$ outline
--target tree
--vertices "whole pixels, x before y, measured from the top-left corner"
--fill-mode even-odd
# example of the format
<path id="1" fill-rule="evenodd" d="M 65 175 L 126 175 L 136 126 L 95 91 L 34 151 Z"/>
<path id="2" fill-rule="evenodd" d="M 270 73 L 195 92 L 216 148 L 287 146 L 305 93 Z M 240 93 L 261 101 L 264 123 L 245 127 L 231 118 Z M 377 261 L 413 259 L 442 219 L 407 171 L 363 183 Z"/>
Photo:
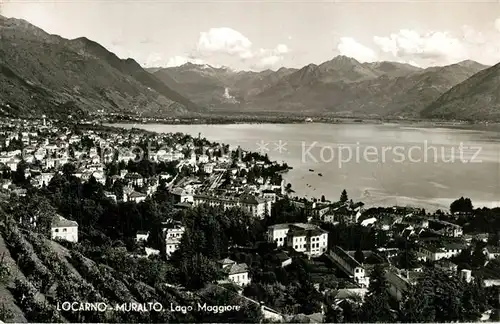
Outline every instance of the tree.
<path id="1" fill-rule="evenodd" d="M 365 258 L 363 251 L 361 249 L 357 249 L 355 252 L 354 257 L 358 262 L 362 264 L 364 262 Z"/>
<path id="2" fill-rule="evenodd" d="M 482 267 L 486 264 L 487 259 L 486 255 L 483 249 L 487 245 L 483 242 L 476 242 L 476 245 L 470 259 L 471 265 L 475 267 Z"/>
<path id="3" fill-rule="evenodd" d="M 220 278 L 219 272 L 216 265 L 206 257 L 199 253 L 189 256 L 183 260 L 180 266 L 181 278 L 186 288 L 191 289 L 198 289 L 202 288 L 206 284 L 213 282 Z"/>
<path id="4" fill-rule="evenodd" d="M 400 310 L 400 318 L 401 322 L 416 323 L 435 322 L 435 308 L 433 304 L 433 288 L 422 284 L 414 286 L 410 286 L 409 290 L 404 297 L 401 309 Z"/>
<path id="5" fill-rule="evenodd" d="M 8 322 L 9 320 L 13 318 L 14 314 L 13 314 L 12 310 L 3 303 L 0 303 L 0 320 L 4 322 Z"/>
<path id="6" fill-rule="evenodd" d="M 344 203 L 348 201 L 348 195 L 346 190 L 344 189 L 341 194 L 340 199 L 341 202 Z"/>
<path id="7" fill-rule="evenodd" d="M 323 204 L 326 200 L 325 195 L 322 195 L 321 198 L 321 202 L 323 202 Z"/>
<path id="8" fill-rule="evenodd" d="M 394 317 L 390 307 L 389 301 L 389 297 L 388 292 L 384 292 L 380 294 L 372 294 L 367 296 L 360 310 L 360 322 L 394 322 Z"/>
<path id="9" fill-rule="evenodd" d="M 469 213 L 473 211 L 473 206 L 471 201 L 470 198 L 466 198 L 462 197 L 452 202 L 450 206 L 450 212 L 452 213 L 461 212 L 465 213 Z"/>
<path id="10" fill-rule="evenodd" d="M 405 249 L 399 254 L 398 259 L 398 267 L 401 269 L 411 269 L 418 268 L 420 265 L 417 254 L 413 249 Z"/>
<path id="11" fill-rule="evenodd" d="M 325 313 L 325 323 L 342 323 L 344 322 L 343 309 L 340 307 L 336 305 L 331 305 L 329 304 Z"/>
<path id="12" fill-rule="evenodd" d="M 370 276 L 369 294 L 370 293 L 380 295 L 387 292 L 388 284 L 385 274 L 386 271 L 381 264 L 376 264 Z"/>

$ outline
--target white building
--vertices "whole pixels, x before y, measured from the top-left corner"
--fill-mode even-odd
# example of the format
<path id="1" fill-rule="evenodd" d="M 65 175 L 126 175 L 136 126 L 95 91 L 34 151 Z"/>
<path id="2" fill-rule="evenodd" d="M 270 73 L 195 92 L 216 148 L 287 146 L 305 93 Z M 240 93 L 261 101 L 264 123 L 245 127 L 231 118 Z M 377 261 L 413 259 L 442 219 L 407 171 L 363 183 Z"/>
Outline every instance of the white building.
<path id="1" fill-rule="evenodd" d="M 219 261 L 221 267 L 223 272 L 227 274 L 229 280 L 240 286 L 246 286 L 250 284 L 251 280 L 249 274 L 247 265 L 245 263 L 239 264 L 232 260 L 226 258 L 226 259 Z"/>
<path id="2" fill-rule="evenodd" d="M 484 248 L 484 252 L 487 258 L 487 259 L 491 260 L 497 258 L 500 254 L 500 249 L 499 247 L 488 245 L 490 246 L 488 246 Z"/>
<path id="3" fill-rule="evenodd" d="M 51 240 L 60 239 L 65 240 L 71 242 L 78 242 L 78 222 L 68 220 L 61 216 L 57 216 L 52 222 L 51 229 Z"/>
<path id="4" fill-rule="evenodd" d="M 271 242 L 275 242 L 280 248 L 280 246 L 284 246 L 286 243 L 287 235 L 291 224 L 286 223 L 284 224 L 277 224 L 269 226 L 267 231 L 268 237 L 268 241 Z"/>
<path id="5" fill-rule="evenodd" d="M 276 202 L 277 198 L 276 192 L 275 192 L 271 190 L 264 190 L 262 193 L 263 198 L 274 203 Z"/>
<path id="6" fill-rule="evenodd" d="M 148 257 L 152 255 L 159 255 L 160 253 L 160 251 L 155 249 L 153 249 L 146 247 L 145 250 L 146 254 Z"/>
<path id="7" fill-rule="evenodd" d="M 166 255 L 168 259 L 178 248 L 180 244 L 181 240 L 182 237 L 186 229 L 182 226 L 177 226 L 177 225 L 172 227 L 163 229 L 165 233 Z"/>
<path id="8" fill-rule="evenodd" d="M 215 165 L 214 163 L 207 163 L 203 165 L 203 171 L 208 174 L 209 174 L 213 173 Z"/>
<path id="9" fill-rule="evenodd" d="M 259 197 L 254 196 L 249 194 L 241 194 L 239 195 L 224 196 L 210 195 L 196 195 L 193 197 L 194 201 L 194 206 L 202 205 L 207 204 L 211 206 L 221 206 L 225 209 L 229 209 L 231 208 L 238 207 L 246 211 L 250 214 L 255 217 L 264 218 L 266 213 L 271 211 L 271 202 Z"/>
<path id="10" fill-rule="evenodd" d="M 293 248 L 295 251 L 304 253 L 309 256 L 318 256 L 326 252 L 328 244 L 328 232 L 323 230 L 318 227 L 310 228 L 312 227 L 304 227 L 293 225 L 291 225 L 288 233 L 287 234 L 287 246 Z"/>
<path id="11" fill-rule="evenodd" d="M 460 244 L 447 244 L 442 247 L 424 246 L 419 247 L 418 255 L 420 260 L 429 261 L 436 261 L 442 259 L 447 259 L 460 254 L 465 247 Z"/>
<path id="12" fill-rule="evenodd" d="M 149 237 L 149 232 L 140 231 L 136 233 L 136 241 L 138 242 L 143 241 L 147 241 Z"/>
<path id="13" fill-rule="evenodd" d="M 326 251 L 328 244 L 328 233 L 315 225 L 302 223 L 286 223 L 282 224 L 277 224 L 269 226 L 267 232 L 267 237 L 269 242 L 275 242 L 279 246 L 287 246 L 292 248 L 298 252 L 302 252 L 310 256 L 315 256 L 320 255 Z"/>
<path id="14" fill-rule="evenodd" d="M 130 192 L 132 193 L 126 194 L 126 198 L 125 201 L 135 201 L 133 202 L 139 203 L 145 200 L 146 200 L 147 196 L 146 194 L 135 191 Z"/>

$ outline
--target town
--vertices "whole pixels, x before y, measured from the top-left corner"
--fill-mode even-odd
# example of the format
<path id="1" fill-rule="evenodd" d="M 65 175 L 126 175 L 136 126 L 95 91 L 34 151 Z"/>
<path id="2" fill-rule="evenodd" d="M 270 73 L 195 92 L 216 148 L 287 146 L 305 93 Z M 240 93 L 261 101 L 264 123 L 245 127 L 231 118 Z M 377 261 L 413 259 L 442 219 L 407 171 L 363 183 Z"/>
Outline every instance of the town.
<path id="1" fill-rule="evenodd" d="M 5 119 L 0 126 L 0 218 L 0 291 L 0 320 L 19 322 L 33 321 L 120 322 L 292 322 L 311 323 L 334 322 L 399 322 L 499 321 L 500 312 L 500 209 L 474 208 L 470 199 L 462 197 L 451 204 L 450 210 L 427 213 L 424 209 L 406 206 L 375 207 L 351 200 L 345 190 L 336 197 L 308 199 L 294 196 L 293 186 L 282 178 L 291 166 L 270 161 L 267 156 L 211 142 L 204 138 L 178 134 L 156 134 L 135 129 L 126 130 L 85 123 L 64 123 L 44 118 L 40 120 Z M 56 309 L 55 304 L 72 301 L 160 303 L 182 307 L 200 302 L 215 307 L 228 306 L 232 311 L 220 313 L 164 313 L 131 314 L 88 312 L 75 313 Z"/>

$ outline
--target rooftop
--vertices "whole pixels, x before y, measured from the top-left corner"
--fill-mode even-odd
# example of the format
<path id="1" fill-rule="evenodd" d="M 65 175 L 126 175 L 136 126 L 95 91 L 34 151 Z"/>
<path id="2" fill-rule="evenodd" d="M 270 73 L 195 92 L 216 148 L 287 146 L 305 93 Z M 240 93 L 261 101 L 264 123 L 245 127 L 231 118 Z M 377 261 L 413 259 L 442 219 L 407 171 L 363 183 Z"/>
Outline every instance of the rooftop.
<path id="1" fill-rule="evenodd" d="M 55 217 L 52 222 L 52 228 L 63 227 L 78 227 L 78 223 L 74 221 L 68 220 L 63 217 L 59 215 Z"/>

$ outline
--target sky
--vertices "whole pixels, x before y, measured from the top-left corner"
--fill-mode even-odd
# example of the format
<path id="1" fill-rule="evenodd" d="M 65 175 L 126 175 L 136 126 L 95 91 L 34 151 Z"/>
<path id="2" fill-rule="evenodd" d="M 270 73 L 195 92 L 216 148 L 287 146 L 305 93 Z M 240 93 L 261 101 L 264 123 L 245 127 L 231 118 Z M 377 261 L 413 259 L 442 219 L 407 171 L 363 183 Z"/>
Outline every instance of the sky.
<path id="1" fill-rule="evenodd" d="M 214 0 L 210 1 L 170 0 L 56 0 L 46 1 L 0 0 L 0 15 L 24 19 L 52 34 L 57 34 L 67 38 L 86 37 L 98 42 L 122 58 L 132 58 L 145 67 L 165 67 L 182 65 L 187 62 L 229 67 L 236 70 L 252 70 L 277 69 L 284 66 L 299 68 L 311 63 L 319 64 L 338 55 L 353 57 L 361 62 L 392 61 L 407 63 L 421 67 L 452 64 L 469 58 L 489 66 L 500 62 L 500 0 L 452 1 L 441 0 L 427 1 L 338 1 L 292 0 L 270 1 L 242 0 L 234 1 Z"/>

